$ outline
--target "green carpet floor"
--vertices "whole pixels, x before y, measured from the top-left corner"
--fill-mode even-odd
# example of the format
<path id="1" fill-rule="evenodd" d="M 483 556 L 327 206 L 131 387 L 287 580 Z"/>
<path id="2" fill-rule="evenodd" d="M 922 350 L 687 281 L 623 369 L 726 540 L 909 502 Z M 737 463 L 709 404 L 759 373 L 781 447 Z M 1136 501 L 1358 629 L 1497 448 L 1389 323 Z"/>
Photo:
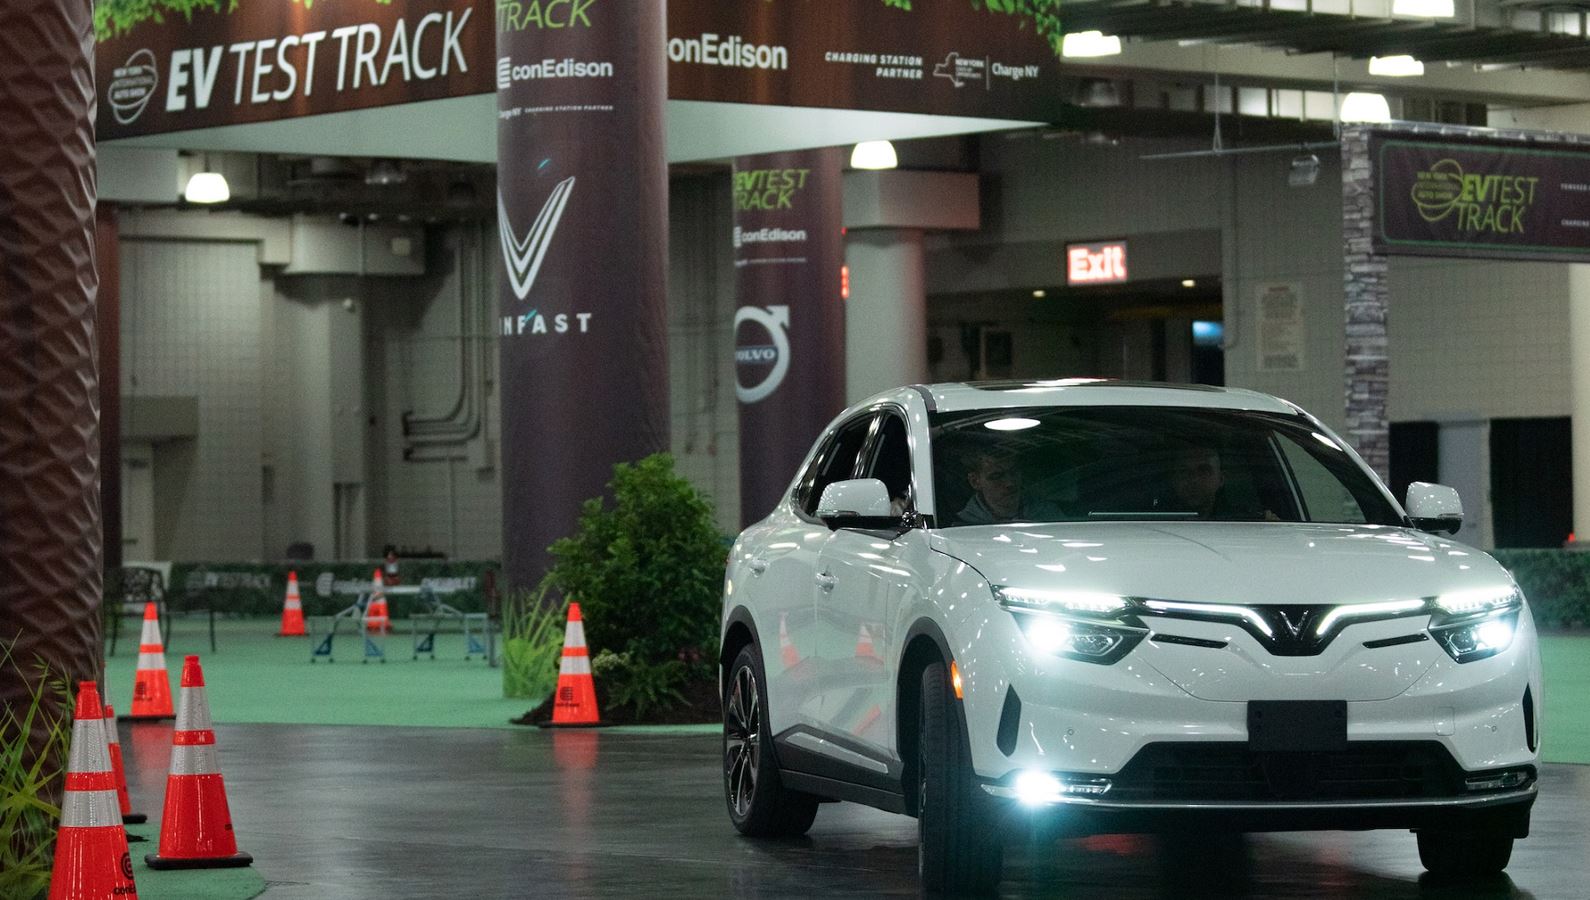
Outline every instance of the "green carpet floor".
<path id="1" fill-rule="evenodd" d="M 411 641 L 406 633 L 389 637 L 387 663 L 361 663 L 362 646 L 354 636 L 337 637 L 338 662 L 309 664 L 309 638 L 274 638 L 275 621 L 227 621 L 217 623 L 217 651 L 210 653 L 205 622 L 178 619 L 167 655 L 174 697 L 178 686 L 183 653 L 199 653 L 203 662 L 212 714 L 217 722 L 512 728 L 507 722 L 536 704 L 501 698 L 501 671 L 477 659 L 465 661 L 462 635 L 444 634 L 437 637 L 437 660 L 411 660 Z M 1544 755 L 1547 761 L 1590 764 L 1590 635 L 1542 637 L 1545 678 Z M 137 646 L 123 643 L 108 665 L 109 693 L 119 712 L 128 710 Z"/>
<path id="2" fill-rule="evenodd" d="M 310 638 L 276 638 L 277 621 L 233 620 L 217 622 L 217 649 L 211 653 L 205 621 L 177 619 L 165 651 L 174 701 L 177 695 L 184 653 L 201 656 L 211 713 L 216 722 L 463 727 L 511 727 L 507 720 L 528 711 L 535 703 L 502 699 L 502 669 L 489 667 L 479 656 L 465 662 L 462 635 L 441 633 L 436 640 L 436 659 L 414 660 L 406 622 L 393 626 L 401 631 L 387 638 L 387 663 L 362 663 L 362 646 L 357 636 L 342 634 L 335 639 L 336 662 L 309 662 Z M 137 648 L 135 628 L 132 644 L 124 641 L 107 661 L 107 692 L 119 714 L 129 711 Z"/>
<path id="3" fill-rule="evenodd" d="M 267 886 L 266 881 L 253 867 L 226 869 L 156 871 L 148 867 L 144 860 L 145 855 L 156 852 L 159 836 L 157 827 L 152 824 L 126 826 L 129 836 L 136 835 L 146 838 L 144 842 L 131 843 L 129 847 L 134 864 L 134 881 L 141 900 L 248 900 L 264 892 Z"/>

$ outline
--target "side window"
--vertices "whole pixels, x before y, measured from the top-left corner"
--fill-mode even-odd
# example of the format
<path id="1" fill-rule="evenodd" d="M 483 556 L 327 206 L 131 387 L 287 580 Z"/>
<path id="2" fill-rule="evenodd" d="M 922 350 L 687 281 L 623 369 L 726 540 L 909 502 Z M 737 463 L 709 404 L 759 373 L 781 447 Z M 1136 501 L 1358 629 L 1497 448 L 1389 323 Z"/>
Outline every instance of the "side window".
<path id="1" fill-rule="evenodd" d="M 914 497 L 912 490 L 912 470 L 907 427 L 905 422 L 898 414 L 886 413 L 882 415 L 881 426 L 875 440 L 871 463 L 865 475 L 883 481 L 890 495 L 895 514 L 902 515 L 913 507 Z"/>
<path id="2" fill-rule="evenodd" d="M 1363 508 L 1346 486 L 1318 459 L 1288 436 L 1278 439 L 1282 452 L 1297 484 L 1304 509 L 1305 521 L 1353 524 L 1362 524 L 1367 521 Z"/>
<path id="3" fill-rule="evenodd" d="M 799 499 L 799 505 L 807 516 L 814 516 L 823 491 L 829 484 L 854 477 L 858 459 L 874 420 L 873 415 L 866 415 L 842 426 L 821 452 L 808 482 L 803 488 L 803 494 Z"/>

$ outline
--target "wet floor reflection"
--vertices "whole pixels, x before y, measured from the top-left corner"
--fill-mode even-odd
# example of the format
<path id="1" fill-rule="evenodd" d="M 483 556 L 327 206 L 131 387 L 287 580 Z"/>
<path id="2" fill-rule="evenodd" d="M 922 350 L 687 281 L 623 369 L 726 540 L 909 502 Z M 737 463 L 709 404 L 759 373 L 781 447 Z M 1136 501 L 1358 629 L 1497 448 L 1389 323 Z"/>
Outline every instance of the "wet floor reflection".
<path id="1" fill-rule="evenodd" d="M 808 838 L 763 843 L 738 836 L 726 820 L 716 735 L 595 731 L 514 731 L 278 726 L 219 727 L 233 816 L 270 887 L 265 900 L 326 900 L 385 897 L 800 898 L 917 896 L 915 821 L 846 804 L 824 804 Z M 1487 884 L 1440 884 L 1422 876 L 1413 837 L 1405 832 L 1313 833 L 1240 838 L 1208 835 L 1171 840 L 1123 834 L 1011 847 L 1002 897 L 1131 900 L 1171 898 L 1392 898 L 1398 900 L 1513 898 L 1564 900 L 1590 898 L 1590 767 L 1547 766 L 1531 839 L 1519 843 L 1509 877 Z M 139 726 L 123 733 L 136 773 L 135 803 L 157 807 L 169 754 L 169 728 Z"/>

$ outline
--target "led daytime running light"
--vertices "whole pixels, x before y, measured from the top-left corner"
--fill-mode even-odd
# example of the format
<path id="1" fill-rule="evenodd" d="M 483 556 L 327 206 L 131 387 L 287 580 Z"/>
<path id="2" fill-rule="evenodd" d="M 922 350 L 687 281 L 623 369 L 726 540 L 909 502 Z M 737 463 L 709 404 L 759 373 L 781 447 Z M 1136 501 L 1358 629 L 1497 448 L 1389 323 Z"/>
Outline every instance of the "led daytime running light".
<path id="1" fill-rule="evenodd" d="M 1464 616 L 1511 608 L 1518 605 L 1519 598 L 1517 589 L 1511 586 L 1469 589 L 1445 593 L 1436 597 L 1434 601 L 1435 605 L 1440 611 L 1453 616 Z"/>
<path id="2" fill-rule="evenodd" d="M 1125 597 L 1101 592 L 1077 591 L 1064 591 L 1003 587 L 998 587 L 995 592 L 1001 604 L 1008 608 L 1101 616 L 1114 616 L 1124 611 L 1129 606 Z"/>

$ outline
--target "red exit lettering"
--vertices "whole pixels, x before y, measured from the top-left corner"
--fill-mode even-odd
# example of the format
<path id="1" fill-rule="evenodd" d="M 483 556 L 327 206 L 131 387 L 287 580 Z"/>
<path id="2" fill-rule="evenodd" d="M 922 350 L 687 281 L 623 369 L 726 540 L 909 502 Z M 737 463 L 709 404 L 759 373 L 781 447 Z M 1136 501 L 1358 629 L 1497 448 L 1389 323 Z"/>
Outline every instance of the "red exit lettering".
<path id="1" fill-rule="evenodd" d="M 1067 283 L 1071 285 L 1124 282 L 1128 280 L 1126 257 L 1126 244 L 1122 242 L 1073 245 L 1067 247 Z"/>

